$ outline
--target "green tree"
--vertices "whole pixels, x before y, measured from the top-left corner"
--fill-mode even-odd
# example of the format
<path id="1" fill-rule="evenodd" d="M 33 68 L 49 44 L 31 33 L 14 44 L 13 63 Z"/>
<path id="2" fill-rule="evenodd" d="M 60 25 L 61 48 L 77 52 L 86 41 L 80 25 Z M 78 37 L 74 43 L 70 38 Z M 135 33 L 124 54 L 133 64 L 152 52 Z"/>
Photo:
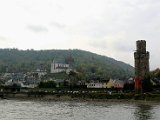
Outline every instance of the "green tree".
<path id="1" fill-rule="evenodd" d="M 38 86 L 40 88 L 55 88 L 56 87 L 56 83 L 53 81 L 49 81 L 45 82 L 40 82 Z"/>
<path id="2" fill-rule="evenodd" d="M 150 79 L 150 75 L 145 75 L 147 76 L 143 79 L 145 80 L 142 80 L 142 88 L 143 92 L 148 92 L 152 91 L 153 87 L 153 86 Z"/>

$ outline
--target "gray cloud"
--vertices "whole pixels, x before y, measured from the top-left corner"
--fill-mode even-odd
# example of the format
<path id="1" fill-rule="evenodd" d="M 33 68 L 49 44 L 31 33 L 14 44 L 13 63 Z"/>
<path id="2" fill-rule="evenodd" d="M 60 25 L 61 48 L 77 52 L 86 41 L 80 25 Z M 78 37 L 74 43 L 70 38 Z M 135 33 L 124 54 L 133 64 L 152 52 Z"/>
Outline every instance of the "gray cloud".
<path id="1" fill-rule="evenodd" d="M 32 31 L 37 33 L 40 32 L 48 32 L 48 28 L 44 26 L 40 25 L 28 25 L 27 28 L 28 29 Z"/>
<path id="2" fill-rule="evenodd" d="M 64 24 L 61 24 L 57 22 L 53 22 L 51 23 L 50 24 L 50 25 L 57 28 L 62 29 L 66 27 Z"/>

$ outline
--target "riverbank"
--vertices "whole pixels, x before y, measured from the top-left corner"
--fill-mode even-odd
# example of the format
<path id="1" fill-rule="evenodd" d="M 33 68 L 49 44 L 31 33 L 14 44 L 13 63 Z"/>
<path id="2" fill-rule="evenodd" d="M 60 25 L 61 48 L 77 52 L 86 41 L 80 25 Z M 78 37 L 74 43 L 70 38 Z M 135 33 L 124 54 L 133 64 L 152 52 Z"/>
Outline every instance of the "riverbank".
<path id="1" fill-rule="evenodd" d="M 136 102 L 149 104 L 152 103 L 160 103 L 160 94 L 150 94 L 152 93 L 144 94 L 140 95 L 140 94 L 127 93 L 119 94 L 118 93 L 114 94 L 99 93 L 68 93 L 70 94 L 63 93 L 59 94 L 57 93 L 51 94 L 51 93 L 33 92 L 19 92 L 13 93 L 9 92 L 11 93 L 1 93 L 1 99 L 6 99 L 13 100 L 11 99 L 24 100 L 32 100 L 49 101 L 77 101 L 83 102 L 87 101 L 92 102 L 90 101 L 105 102 L 123 102 L 132 103 Z"/>

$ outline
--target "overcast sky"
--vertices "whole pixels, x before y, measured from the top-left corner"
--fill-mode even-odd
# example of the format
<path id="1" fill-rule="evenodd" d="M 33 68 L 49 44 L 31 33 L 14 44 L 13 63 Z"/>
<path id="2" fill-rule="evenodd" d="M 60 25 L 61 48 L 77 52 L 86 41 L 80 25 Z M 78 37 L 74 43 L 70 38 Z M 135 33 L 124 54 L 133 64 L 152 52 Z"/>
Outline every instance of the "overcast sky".
<path id="1" fill-rule="evenodd" d="M 160 0 L 0 0 L 0 48 L 7 48 L 30 49 L 34 49 L 38 50 L 43 49 L 80 49 L 85 50 L 110 57 L 114 58 L 117 60 L 122 61 L 134 66 L 134 58 L 133 54 L 136 47 L 136 40 L 147 40 L 147 50 L 151 53 L 150 61 L 150 65 L 151 69 L 156 69 L 154 68 L 160 67 L 160 52 L 160 40 L 159 42 L 160 34 Z"/>

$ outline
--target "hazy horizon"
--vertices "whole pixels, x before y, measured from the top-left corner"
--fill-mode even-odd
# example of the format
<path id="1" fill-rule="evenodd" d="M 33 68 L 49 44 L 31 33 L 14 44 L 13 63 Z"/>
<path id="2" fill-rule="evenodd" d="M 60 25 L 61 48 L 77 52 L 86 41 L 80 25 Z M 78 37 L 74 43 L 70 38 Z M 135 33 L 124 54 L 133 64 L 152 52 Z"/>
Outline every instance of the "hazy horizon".
<path id="1" fill-rule="evenodd" d="M 149 0 L 135 0 L 133 1 L 127 0 L 68 0 L 7 0 L 3 1 L 0 1 L 0 48 L 16 48 L 22 50 L 32 49 L 36 50 L 59 49 L 78 49 L 92 52 L 101 55 L 107 56 L 134 66 L 134 51 L 136 48 L 136 40 L 146 40 L 147 44 L 147 49 L 150 53 L 150 66 L 151 70 L 158 68 L 160 68 L 160 65 L 158 53 L 160 50 L 159 43 L 160 45 L 159 37 L 160 39 L 159 31 L 160 33 L 160 16 L 159 12 L 160 1 L 156 0 L 153 1 Z"/>

